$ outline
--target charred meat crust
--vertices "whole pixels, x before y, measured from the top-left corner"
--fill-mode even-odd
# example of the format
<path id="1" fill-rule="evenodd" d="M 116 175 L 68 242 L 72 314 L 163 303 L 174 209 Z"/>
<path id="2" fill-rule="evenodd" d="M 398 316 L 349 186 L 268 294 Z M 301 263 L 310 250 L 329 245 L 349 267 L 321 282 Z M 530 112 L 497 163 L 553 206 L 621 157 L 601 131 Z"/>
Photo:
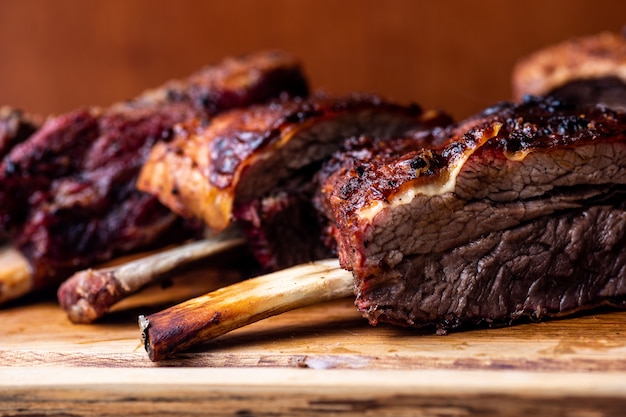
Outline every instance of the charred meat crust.
<path id="1" fill-rule="evenodd" d="M 198 233 L 201 229 L 199 224 L 179 218 L 150 195 L 136 190 L 135 184 L 140 168 L 156 141 L 169 141 L 175 125 L 191 118 L 207 120 L 224 110 L 260 102 L 286 94 L 308 94 L 308 86 L 297 61 L 287 54 L 271 51 L 226 60 L 214 66 L 207 67 L 186 79 L 168 82 L 163 87 L 146 92 L 134 99 L 116 104 L 106 109 L 84 109 L 48 119 L 42 127 L 28 139 L 13 148 L 0 165 L 0 225 L 8 231 L 14 243 L 28 258 L 36 274 L 37 286 L 52 285 L 67 277 L 70 273 L 129 251 L 180 241 Z"/>
<path id="2" fill-rule="evenodd" d="M 220 230 L 226 227 L 232 219 L 233 210 L 236 204 L 252 200 L 267 194 L 300 170 L 325 158 L 341 146 L 345 138 L 364 133 L 387 136 L 394 135 L 433 120 L 433 124 L 448 116 L 425 113 L 417 106 L 401 106 L 384 101 L 375 96 L 357 95 L 344 98 L 336 98 L 319 95 L 309 99 L 280 100 L 267 105 L 232 111 L 215 118 L 208 125 L 190 124 L 178 132 L 174 142 L 156 145 L 143 169 L 138 182 L 139 188 L 155 195 L 166 205 L 183 216 L 202 218 L 213 229 Z"/>
<path id="3" fill-rule="evenodd" d="M 623 33 L 604 32 L 599 34 L 570 40 L 541 49 L 518 61 L 512 75 L 513 98 L 519 101 L 526 95 L 551 95 L 583 104 L 604 104 L 610 107 L 626 108 L 626 101 L 623 95 L 614 94 L 616 87 L 623 91 L 626 84 L 626 39 Z"/>
<path id="4" fill-rule="evenodd" d="M 409 182 L 416 184 L 432 183 L 448 174 L 449 167 L 469 153 L 490 153 L 511 159 L 537 150 L 557 148 L 596 142 L 602 140 L 622 140 L 624 116 L 617 112 L 597 107 L 589 107 L 583 110 L 566 102 L 527 96 L 522 104 L 503 102 L 466 121 L 438 134 L 444 139 L 437 139 L 433 146 L 414 141 L 409 138 L 398 138 L 388 142 L 376 142 L 372 151 L 365 147 L 339 154 L 339 158 L 344 158 L 350 165 L 361 164 L 359 169 L 347 170 L 341 160 L 342 171 L 337 173 L 335 168 L 326 169 L 346 183 L 346 176 L 357 183 L 350 186 L 353 191 L 346 195 L 340 187 L 328 187 L 328 191 L 343 199 L 349 198 L 358 204 L 341 206 L 345 211 L 355 211 L 374 199 L 385 200 L 398 191 L 399 185 Z"/>
<path id="5" fill-rule="evenodd" d="M 349 114 L 358 114 L 365 118 L 365 112 L 371 112 L 373 117 L 377 113 L 389 112 L 408 119 L 420 117 L 423 111 L 417 106 L 404 107 L 383 101 L 375 96 L 354 96 L 338 99 L 320 96 L 307 100 L 298 99 L 273 103 L 269 106 L 237 111 L 227 124 L 215 134 L 215 139 L 209 142 L 209 163 L 212 168 L 209 178 L 210 183 L 219 188 L 232 187 L 234 176 L 239 168 L 255 153 L 279 144 L 285 136 L 294 134 L 294 130 L 301 129 Z M 284 162 L 293 164 L 300 168 L 314 161 L 304 160 Z M 352 124 L 363 123 L 359 120 L 354 120 Z M 321 137 L 321 141 L 329 139 Z M 301 146 L 302 152 L 307 150 Z"/>
<path id="6" fill-rule="evenodd" d="M 598 107 L 589 107 L 583 111 L 575 106 L 552 99 L 527 97 L 522 104 L 501 103 L 443 133 L 449 137 L 441 145 L 429 148 L 415 147 L 410 140 L 403 144 L 397 139 L 384 151 L 387 142 L 380 142 L 374 152 L 348 152 L 337 165 L 322 183 L 323 199 L 331 204 L 326 213 L 341 226 L 340 235 L 352 236 L 350 230 L 358 224 L 364 211 L 374 204 L 380 204 L 385 207 L 401 201 L 394 201 L 410 188 L 434 187 L 433 192 L 439 192 L 448 184 L 455 181 L 454 170 L 465 163 L 465 159 L 482 161 L 486 164 L 493 164 L 497 160 L 513 162 L 517 159 L 522 160 L 529 154 L 560 149 L 565 150 L 589 144 L 624 142 L 626 115 Z"/>
<path id="7" fill-rule="evenodd" d="M 268 270 L 282 269 L 304 262 L 336 256 L 336 245 L 331 233 L 332 229 L 316 205 L 322 200 L 315 197 L 323 175 L 320 166 L 327 170 L 336 168 L 324 160 L 307 166 L 291 175 L 288 181 L 284 181 L 272 192 L 256 200 L 238 202 L 233 213 L 234 218 L 246 233 L 248 241 L 261 265 Z M 363 158 L 365 152 L 382 153 L 393 147 L 398 148 L 431 146 L 441 140 L 446 127 L 451 124 L 451 119 L 443 113 L 433 111 L 422 118 L 422 124 L 413 127 L 399 138 L 364 136 L 349 137 L 341 142 L 339 153 L 345 155 L 350 151 L 355 152 L 354 159 Z M 377 132 L 381 134 L 396 133 L 373 128 L 368 134 Z M 376 146 L 382 142 L 385 146 Z"/>
<path id="8" fill-rule="evenodd" d="M 504 246 L 509 234 L 548 222 L 574 222 L 572 212 L 587 218 L 609 200 L 619 208 L 626 176 L 626 114 L 598 107 L 583 108 L 554 100 L 528 97 L 522 104 L 502 103 L 448 130 L 448 138 L 439 146 L 417 150 L 402 145 L 388 152 L 364 153 L 361 160 L 353 152 L 321 182 L 322 207 L 333 223 L 341 265 L 354 271 L 359 292 L 358 305 L 372 322 L 380 320 L 412 326 L 436 324 L 442 328 L 454 327 L 466 321 L 505 321 L 523 315 L 543 316 L 540 302 L 518 311 L 517 307 L 497 313 L 485 306 L 485 316 L 468 303 L 483 303 L 471 293 L 455 292 L 464 279 L 473 280 L 485 291 L 497 291 L 482 281 L 495 279 L 490 273 L 497 274 L 504 283 L 498 294 L 508 298 L 508 286 L 520 280 L 530 285 L 548 270 L 532 269 L 533 257 L 526 257 L 528 268 L 510 264 L 511 259 L 496 254 L 494 245 L 485 250 L 490 236 L 497 236 Z M 567 268 L 572 274 L 559 285 L 577 286 L 594 273 L 606 280 L 621 279 L 597 270 L 599 259 L 586 258 L 580 262 L 572 260 Z M 626 291 L 622 285 L 603 295 L 576 305 L 563 305 L 561 310 L 550 309 L 546 314 L 557 315 L 608 302 L 614 295 L 618 300 Z M 620 236 L 621 228 L 607 229 L 600 223 L 589 223 L 586 245 L 590 247 L 612 236 Z M 488 259 L 503 267 L 486 273 L 484 264 L 464 270 L 460 267 Z M 444 304 L 466 300 L 468 309 L 445 313 Z M 531 251 L 532 239 L 527 237 L 512 240 L 511 248 L 519 243 L 521 252 Z M 600 255 L 605 262 L 615 256 L 616 246 Z M 423 280 L 430 280 L 431 290 L 415 290 Z M 585 268 L 585 275 L 577 275 L 576 268 Z M 410 301 L 402 299 L 412 292 L 416 294 Z M 612 205 L 602 210 L 613 214 Z M 508 274 L 514 265 L 517 269 L 515 274 Z M 471 254 L 482 251 L 478 259 Z M 546 254 L 556 256 L 548 247 Z"/>
<path id="9" fill-rule="evenodd" d="M 198 108 L 211 115 L 228 109 L 242 107 L 255 103 L 265 102 L 270 98 L 277 97 L 282 94 L 306 97 L 309 93 L 308 82 L 299 61 L 290 54 L 277 50 L 267 50 L 245 55 L 226 58 L 214 65 L 205 67 L 185 79 L 171 81 L 156 89 L 147 91 L 132 100 L 120 103 L 112 108 L 121 107 L 122 112 L 129 106 L 135 108 L 144 107 L 153 108 L 155 104 L 176 103 L 191 103 L 194 108 Z"/>

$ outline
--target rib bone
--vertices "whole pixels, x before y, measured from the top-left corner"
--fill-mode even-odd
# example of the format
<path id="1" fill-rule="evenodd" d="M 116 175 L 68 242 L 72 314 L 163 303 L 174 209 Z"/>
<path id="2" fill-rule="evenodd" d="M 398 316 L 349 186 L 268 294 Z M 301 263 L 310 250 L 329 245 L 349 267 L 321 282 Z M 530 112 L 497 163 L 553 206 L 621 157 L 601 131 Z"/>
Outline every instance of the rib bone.
<path id="1" fill-rule="evenodd" d="M 31 268 L 27 259 L 16 249 L 11 244 L 0 248 L 0 305 L 11 300 L 16 299 L 30 292 L 33 288 L 33 278 Z"/>
<path id="2" fill-rule="evenodd" d="M 354 286 L 352 274 L 340 268 L 337 259 L 329 259 L 300 265 L 237 283 L 187 301 L 151 315 L 138 317 L 145 349 L 152 361 L 163 360 L 179 352 L 215 338 L 228 332 L 263 319 L 288 311 L 322 302 L 354 295 Z"/>
<path id="3" fill-rule="evenodd" d="M 89 269 L 78 272 L 61 285 L 58 291 L 58 298 L 61 305 L 65 310 L 70 320 L 75 323 L 90 323 L 103 316 L 113 305 L 129 295 L 135 293 L 149 284 L 157 281 L 167 273 L 181 266 L 233 248 L 244 244 L 245 240 L 232 232 L 218 235 L 214 237 L 186 244 L 126 263 L 116 266 L 100 269 Z"/>

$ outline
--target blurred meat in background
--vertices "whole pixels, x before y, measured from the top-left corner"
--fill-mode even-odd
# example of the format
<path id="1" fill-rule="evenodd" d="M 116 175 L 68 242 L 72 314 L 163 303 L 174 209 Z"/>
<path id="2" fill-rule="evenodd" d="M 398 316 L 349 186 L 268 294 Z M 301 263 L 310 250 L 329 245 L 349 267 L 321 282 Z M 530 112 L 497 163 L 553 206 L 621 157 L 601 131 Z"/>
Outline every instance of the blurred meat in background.
<path id="1" fill-rule="evenodd" d="M 436 2 L 401 0 L 382 2 L 371 0 L 349 0 L 338 2 L 326 0 L 280 0 L 223 2 L 195 0 L 168 1 L 164 0 L 97 0 L 86 2 L 75 0 L 3 0 L 0 4 L 0 103 L 43 115 L 68 111 L 84 105 L 107 105 L 135 95 L 168 79 L 180 77 L 224 57 L 269 48 L 280 48 L 300 57 L 315 88 L 338 94 L 354 91 L 374 92 L 399 101 L 417 101 L 426 108 L 443 108 L 460 119 L 511 95 L 510 74 L 517 59 L 539 48 L 570 38 L 609 30 L 618 31 L 625 22 L 626 3 L 608 0 L 556 2 L 532 0 L 523 3 L 483 0 L 470 2 L 449 0 Z"/>

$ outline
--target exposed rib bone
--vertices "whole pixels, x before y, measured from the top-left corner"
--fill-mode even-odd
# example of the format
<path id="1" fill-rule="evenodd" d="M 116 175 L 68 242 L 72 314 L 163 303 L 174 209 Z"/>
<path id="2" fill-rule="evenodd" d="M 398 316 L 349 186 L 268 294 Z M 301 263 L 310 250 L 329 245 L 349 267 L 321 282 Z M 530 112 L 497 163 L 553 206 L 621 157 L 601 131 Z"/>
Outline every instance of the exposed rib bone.
<path id="1" fill-rule="evenodd" d="M 354 286 L 352 274 L 340 268 L 336 258 L 304 264 L 237 283 L 187 301 L 154 314 L 139 317 L 139 322 L 145 347 L 151 360 L 156 361 L 165 359 L 176 353 L 215 338 L 230 331 L 269 317 L 298 308 L 348 296 L 353 296 Z"/>
<path id="2" fill-rule="evenodd" d="M 11 244 L 0 248 L 0 305 L 11 300 L 16 299 L 30 292 L 33 288 L 33 277 L 30 265 L 27 259 L 16 249 Z"/>
<path id="3" fill-rule="evenodd" d="M 123 264 L 109 268 L 84 270 L 75 274 L 62 284 L 58 291 L 58 298 L 61 305 L 65 310 L 70 320 L 75 323 L 90 323 L 103 316 L 113 305 L 129 295 L 138 291 L 149 284 L 157 281 L 167 273 L 181 266 L 233 248 L 244 244 L 245 240 L 241 237 L 230 233 L 186 244 Z"/>

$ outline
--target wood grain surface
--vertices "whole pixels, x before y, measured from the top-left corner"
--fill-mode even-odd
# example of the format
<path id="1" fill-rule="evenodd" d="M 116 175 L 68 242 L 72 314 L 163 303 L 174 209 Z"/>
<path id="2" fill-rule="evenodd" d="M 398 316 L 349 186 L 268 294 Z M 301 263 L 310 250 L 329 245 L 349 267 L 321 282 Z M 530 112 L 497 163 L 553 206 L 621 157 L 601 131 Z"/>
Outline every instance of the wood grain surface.
<path id="1" fill-rule="evenodd" d="M 149 313 L 174 302 L 237 279 L 236 275 L 209 271 L 197 271 L 176 281 L 169 288 L 154 287 L 121 303 L 113 313 L 94 325 L 72 325 L 53 299 L 31 299 L 0 309 L 3 336 L 0 342 L 0 416 L 63 415 L 147 415 L 155 412 L 171 415 L 233 415 L 246 416 L 301 415 L 548 416 L 619 416 L 626 407 L 626 312 L 596 311 L 573 318 L 496 329 L 478 328 L 442 336 L 433 335 L 431 330 L 416 331 L 384 325 L 370 327 L 357 313 L 350 298 L 285 313 L 232 332 L 173 359 L 157 363 L 150 362 L 140 342 L 136 315 Z"/>
<path id="2" fill-rule="evenodd" d="M 573 318 L 497 329 L 478 328 L 445 336 L 382 325 L 372 328 L 357 314 L 350 298 L 286 313 L 229 333 L 195 350 L 160 363 L 151 363 L 141 345 L 137 318 L 241 278 L 235 271 L 203 270 L 175 279 L 169 288 L 154 287 L 119 304 L 112 313 L 94 325 L 72 325 L 51 294 L 33 296 L 0 308 L 0 416 L 95 416 L 220 415 L 244 417 L 259 416 L 482 416 L 587 417 L 624 416 L 626 408 L 626 312 L 596 311 Z M 224 2 L 197 0 L 90 0 L 1 0 L 0 5 L 0 105 L 12 105 L 43 116 L 89 105 L 107 105 L 231 55 L 276 47 L 300 56 L 314 88 L 337 93 L 368 90 L 401 101 L 415 101 L 427 108 L 443 108 L 459 119 L 510 96 L 510 73 L 517 59 L 534 50 L 572 37 L 619 29 L 624 25 L 625 1 L 597 0 L 503 2 L 496 0 L 393 1 L 357 0 L 281 0 Z"/>

